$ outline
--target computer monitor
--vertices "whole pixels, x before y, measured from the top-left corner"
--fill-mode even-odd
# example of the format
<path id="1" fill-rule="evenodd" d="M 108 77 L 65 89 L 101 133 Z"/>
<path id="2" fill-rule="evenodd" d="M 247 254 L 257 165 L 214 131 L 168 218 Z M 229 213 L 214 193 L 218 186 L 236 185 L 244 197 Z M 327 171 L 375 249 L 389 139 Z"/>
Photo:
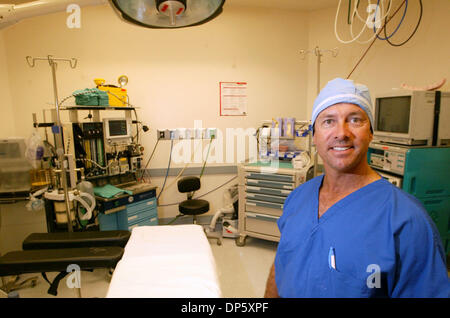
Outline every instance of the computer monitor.
<path id="1" fill-rule="evenodd" d="M 432 145 L 437 146 L 450 144 L 450 127 L 442 121 L 450 119 L 450 93 L 430 91 L 397 91 L 393 93 L 376 96 L 375 100 L 374 137 L 374 141 L 379 142 L 384 142 L 408 145 Z"/>
<path id="2" fill-rule="evenodd" d="M 130 118 L 103 118 L 104 125 L 104 129 L 105 139 L 108 144 L 118 143 L 131 142 L 132 136 L 132 132 L 131 125 L 132 123 Z"/>

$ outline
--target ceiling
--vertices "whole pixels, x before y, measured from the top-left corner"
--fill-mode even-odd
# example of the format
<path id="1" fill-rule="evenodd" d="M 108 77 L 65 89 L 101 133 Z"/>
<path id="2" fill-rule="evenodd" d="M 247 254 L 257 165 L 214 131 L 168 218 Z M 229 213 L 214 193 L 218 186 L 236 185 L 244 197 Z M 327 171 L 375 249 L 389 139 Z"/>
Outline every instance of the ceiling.
<path id="1" fill-rule="evenodd" d="M 31 2 L 28 0 L 9 0 L 11 1 L 5 0 L 0 0 L 0 4 L 20 4 L 28 2 Z"/>
<path id="2" fill-rule="evenodd" d="M 333 7 L 337 7 L 338 0 L 225 0 L 235 5 L 252 6 L 256 7 L 275 8 L 288 9 L 303 10 L 308 11 L 326 8 Z"/>
<path id="3" fill-rule="evenodd" d="M 276 8 L 288 9 L 303 10 L 307 11 L 320 9 L 337 6 L 337 0 L 226 0 L 229 4 L 255 7 Z M 0 0 L 0 4 L 21 4 L 33 1 L 29 0 Z"/>

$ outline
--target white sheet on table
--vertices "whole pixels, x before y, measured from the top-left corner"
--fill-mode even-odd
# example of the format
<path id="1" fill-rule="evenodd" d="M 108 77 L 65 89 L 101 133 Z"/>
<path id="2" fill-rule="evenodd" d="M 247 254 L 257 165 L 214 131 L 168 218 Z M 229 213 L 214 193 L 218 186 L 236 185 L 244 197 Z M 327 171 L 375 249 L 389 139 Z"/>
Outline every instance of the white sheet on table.
<path id="1" fill-rule="evenodd" d="M 123 297 L 159 297 L 164 298 L 171 297 L 175 298 L 182 297 L 200 298 L 213 297 L 221 297 L 220 288 L 216 271 L 216 264 L 208 241 L 200 225 L 176 225 L 172 226 L 146 226 L 134 228 L 131 236 L 125 248 L 125 252 L 123 257 L 116 267 L 106 296 L 110 298 Z"/>

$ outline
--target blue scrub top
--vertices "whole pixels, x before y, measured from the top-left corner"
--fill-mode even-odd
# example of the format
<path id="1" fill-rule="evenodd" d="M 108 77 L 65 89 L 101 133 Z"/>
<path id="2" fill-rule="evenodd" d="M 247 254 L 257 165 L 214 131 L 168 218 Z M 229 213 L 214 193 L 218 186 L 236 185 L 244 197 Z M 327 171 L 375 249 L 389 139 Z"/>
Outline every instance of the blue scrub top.
<path id="1" fill-rule="evenodd" d="M 303 184 L 293 191 L 285 201 L 283 213 L 278 222 L 281 235 L 275 259 L 275 279 L 280 297 L 450 297 L 450 282 L 446 271 L 445 255 L 437 229 L 420 202 L 415 198 L 381 178 L 363 187 L 337 202 L 318 219 L 318 208 L 319 190 L 323 179 L 323 174 Z"/>

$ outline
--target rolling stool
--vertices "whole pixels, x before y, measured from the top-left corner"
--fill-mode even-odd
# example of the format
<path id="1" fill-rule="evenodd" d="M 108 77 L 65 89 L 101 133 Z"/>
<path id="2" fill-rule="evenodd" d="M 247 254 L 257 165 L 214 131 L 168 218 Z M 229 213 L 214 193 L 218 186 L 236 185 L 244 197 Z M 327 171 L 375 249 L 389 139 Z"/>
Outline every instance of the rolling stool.
<path id="1" fill-rule="evenodd" d="M 178 205 L 180 214 L 175 217 L 176 220 L 179 217 L 188 215 L 193 217 L 193 223 L 197 225 L 197 216 L 205 213 L 209 211 L 210 206 L 208 201 L 200 199 L 193 199 L 194 192 L 200 189 L 201 185 L 200 178 L 194 176 L 190 176 L 180 179 L 177 184 L 179 193 L 187 193 L 187 199 L 183 201 Z M 221 246 L 221 241 L 219 237 L 209 235 L 205 230 L 205 232 L 208 238 L 213 238 L 217 240 L 217 244 Z"/>

